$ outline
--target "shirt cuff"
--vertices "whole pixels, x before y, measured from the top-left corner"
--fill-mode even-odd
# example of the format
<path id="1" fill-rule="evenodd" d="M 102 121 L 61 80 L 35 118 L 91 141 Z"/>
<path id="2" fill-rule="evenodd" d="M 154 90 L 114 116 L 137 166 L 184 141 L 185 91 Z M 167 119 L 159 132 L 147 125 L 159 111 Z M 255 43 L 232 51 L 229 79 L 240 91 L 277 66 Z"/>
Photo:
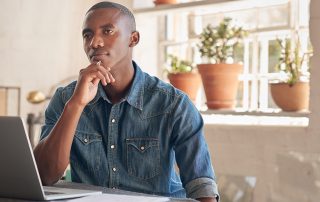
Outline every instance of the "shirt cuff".
<path id="1" fill-rule="evenodd" d="M 191 181 L 187 184 L 185 188 L 187 193 L 187 197 L 189 198 L 193 198 L 195 199 L 205 197 L 216 197 L 217 201 L 219 201 L 220 195 L 219 197 L 218 188 L 216 183 L 213 179 L 209 178 L 198 178 Z"/>

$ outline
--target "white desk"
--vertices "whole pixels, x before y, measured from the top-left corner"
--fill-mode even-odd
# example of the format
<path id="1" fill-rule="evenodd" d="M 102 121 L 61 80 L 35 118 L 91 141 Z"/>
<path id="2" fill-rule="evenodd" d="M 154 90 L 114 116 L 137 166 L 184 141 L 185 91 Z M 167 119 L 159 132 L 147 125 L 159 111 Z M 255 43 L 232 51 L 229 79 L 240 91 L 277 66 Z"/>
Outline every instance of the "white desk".
<path id="1" fill-rule="evenodd" d="M 167 199 L 169 200 L 163 200 L 163 197 L 161 197 L 153 195 L 145 194 L 134 192 L 127 191 L 96 186 L 83 184 L 69 182 L 63 181 L 59 181 L 58 183 L 53 186 L 69 188 L 75 188 L 91 190 L 97 190 L 109 195 L 109 194 L 118 195 L 124 195 L 129 197 L 123 197 L 124 199 L 128 199 L 129 202 L 136 202 L 131 200 L 135 199 L 134 195 L 135 196 L 140 196 L 145 198 L 148 197 L 154 197 L 147 201 L 156 201 L 183 202 L 194 202 L 197 200 L 189 199 L 169 198 Z M 14 199 L 0 198 L 0 202 L 30 202 L 30 201 L 18 199 Z M 62 200 L 58 200 L 58 202 L 62 202 L 60 201 L 66 202 L 70 201 L 75 202 L 85 202 L 90 200 L 86 200 L 86 197 L 82 197 L 84 198 L 70 199 Z M 97 200 L 102 198 L 98 196 L 88 196 L 88 199 L 93 199 Z M 116 197 L 110 197 L 114 202 L 115 200 L 116 199 L 120 199 L 120 197 L 114 196 Z M 106 201 L 108 196 L 106 194 L 105 197 Z M 130 196 L 134 196 L 130 198 L 129 196 Z"/>

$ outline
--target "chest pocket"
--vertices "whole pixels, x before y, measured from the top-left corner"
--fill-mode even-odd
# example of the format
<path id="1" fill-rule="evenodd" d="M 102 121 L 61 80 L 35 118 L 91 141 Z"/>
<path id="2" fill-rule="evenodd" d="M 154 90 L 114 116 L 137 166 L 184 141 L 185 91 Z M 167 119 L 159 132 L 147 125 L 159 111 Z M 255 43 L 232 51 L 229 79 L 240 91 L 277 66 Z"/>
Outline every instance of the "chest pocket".
<path id="1" fill-rule="evenodd" d="M 133 138 L 129 139 L 126 139 L 127 153 L 127 167 L 129 175 L 135 176 L 135 177 L 143 179 L 149 179 L 154 177 L 159 174 L 160 170 L 160 157 L 159 144 L 159 140 L 154 138 Z"/>
<path id="2" fill-rule="evenodd" d="M 91 133 L 76 131 L 75 137 L 73 141 L 72 150 L 71 157 L 70 155 L 71 165 L 80 166 L 88 170 L 97 170 L 100 168 L 101 160 L 102 143 L 102 139 L 101 135 L 95 133 Z"/>

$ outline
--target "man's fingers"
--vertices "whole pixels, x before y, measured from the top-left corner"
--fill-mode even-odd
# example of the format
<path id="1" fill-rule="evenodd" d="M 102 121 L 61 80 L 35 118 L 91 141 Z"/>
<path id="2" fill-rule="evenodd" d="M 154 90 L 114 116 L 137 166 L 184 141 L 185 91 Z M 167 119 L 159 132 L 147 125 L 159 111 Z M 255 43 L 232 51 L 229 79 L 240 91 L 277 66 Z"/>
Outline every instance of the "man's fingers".
<path id="1" fill-rule="evenodd" d="M 97 86 L 99 83 L 100 79 L 96 78 L 95 79 L 94 78 L 92 82 L 93 84 L 93 85 Z"/>
<path id="2" fill-rule="evenodd" d="M 110 72 L 108 72 L 109 80 L 110 78 L 110 83 L 116 82 L 115 81 L 115 80 L 113 76 Z"/>
<path id="3" fill-rule="evenodd" d="M 100 66 L 98 65 L 97 67 L 100 72 L 105 76 L 107 83 L 111 83 L 116 81 L 115 80 L 113 76 L 110 72 L 111 69 L 108 67 L 104 67 L 100 65 Z"/>
<path id="4" fill-rule="evenodd" d="M 83 79 L 88 81 L 89 82 L 93 82 L 93 80 L 98 79 L 100 82 L 101 80 L 102 85 L 106 86 L 109 83 L 115 82 L 115 80 L 111 73 L 109 72 L 110 68 L 108 67 L 106 68 L 102 66 L 100 61 L 95 64 L 92 64 L 86 68 L 80 70 L 80 74 Z"/>
<path id="5" fill-rule="evenodd" d="M 102 72 L 98 71 L 97 74 L 98 77 L 101 81 L 104 86 L 107 85 L 108 81 L 108 77 L 107 79 L 106 77 Z"/>

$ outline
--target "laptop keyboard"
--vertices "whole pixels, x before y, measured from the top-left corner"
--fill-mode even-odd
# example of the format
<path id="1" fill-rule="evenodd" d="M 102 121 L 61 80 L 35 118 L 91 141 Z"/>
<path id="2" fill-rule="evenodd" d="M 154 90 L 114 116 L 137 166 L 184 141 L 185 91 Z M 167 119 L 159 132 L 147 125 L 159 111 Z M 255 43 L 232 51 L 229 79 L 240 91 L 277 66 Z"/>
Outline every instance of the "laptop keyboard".
<path id="1" fill-rule="evenodd" d="M 64 193 L 55 192 L 45 191 L 45 193 L 44 191 L 45 195 L 53 195 L 58 194 L 62 194 Z"/>

